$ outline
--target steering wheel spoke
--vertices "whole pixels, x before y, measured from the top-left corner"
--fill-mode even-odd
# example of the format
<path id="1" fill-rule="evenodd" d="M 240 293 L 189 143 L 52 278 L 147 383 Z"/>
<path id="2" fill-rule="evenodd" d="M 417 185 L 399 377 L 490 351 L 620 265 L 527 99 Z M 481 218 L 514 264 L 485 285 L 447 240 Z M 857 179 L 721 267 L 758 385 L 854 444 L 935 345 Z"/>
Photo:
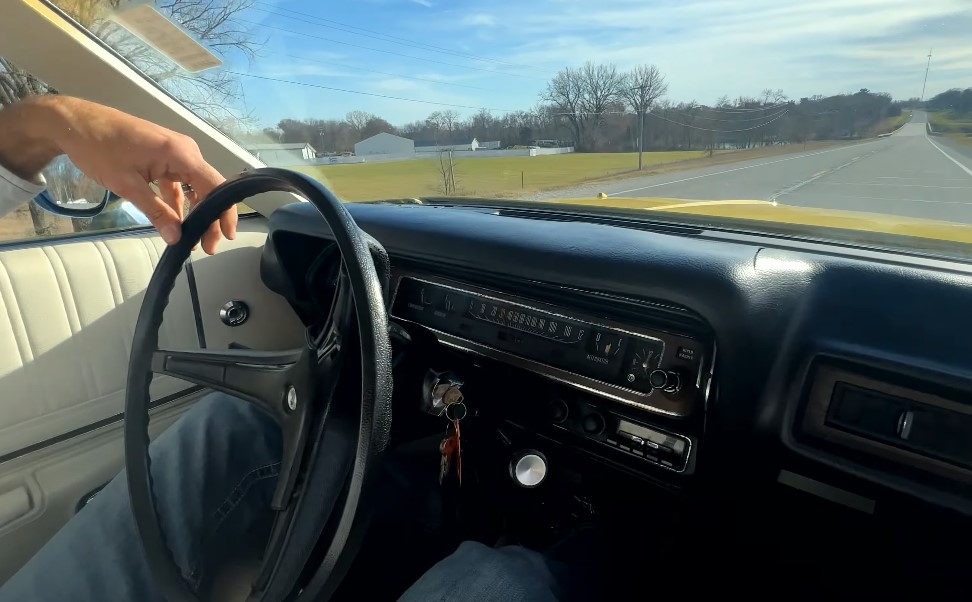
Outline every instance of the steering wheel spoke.
<path id="1" fill-rule="evenodd" d="M 313 392 L 309 388 L 313 386 L 313 380 L 308 373 L 309 364 L 306 349 L 279 351 L 231 350 L 221 351 L 197 350 L 169 350 L 159 349 L 153 354 L 151 368 L 154 373 L 168 375 L 232 395 L 254 404 L 270 414 L 281 424 L 284 417 L 296 410 L 303 399 L 309 399 Z"/>
<path id="2" fill-rule="evenodd" d="M 318 353 L 309 348 L 275 351 L 232 350 L 215 352 L 206 350 L 192 351 L 156 350 L 152 358 L 152 371 L 182 379 L 229 394 L 254 404 L 274 418 L 282 431 L 282 450 L 280 471 L 271 507 L 277 511 L 285 508 L 293 493 L 299 474 L 300 460 L 305 448 L 312 410 L 315 404 L 327 404 L 330 398 L 320 399 L 317 389 L 318 376 L 315 367 L 319 362 Z M 339 354 L 336 346 L 332 345 L 321 359 L 333 362 Z"/>

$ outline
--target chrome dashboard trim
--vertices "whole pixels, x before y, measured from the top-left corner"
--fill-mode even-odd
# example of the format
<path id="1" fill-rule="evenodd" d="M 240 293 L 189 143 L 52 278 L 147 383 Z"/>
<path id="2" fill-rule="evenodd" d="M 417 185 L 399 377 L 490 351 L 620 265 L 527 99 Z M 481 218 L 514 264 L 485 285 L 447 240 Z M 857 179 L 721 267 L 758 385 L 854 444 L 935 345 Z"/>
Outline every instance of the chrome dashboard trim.
<path id="1" fill-rule="evenodd" d="M 683 403 L 684 411 L 670 410 L 651 403 L 652 394 L 630 389 L 585 376 L 538 361 L 447 333 L 419 323 L 419 325 L 435 334 L 440 343 L 452 348 L 500 361 L 531 371 L 544 377 L 577 389 L 652 413 L 670 417 L 681 418 L 689 416 L 692 412 L 695 402 Z M 660 342 L 662 346 L 660 361 L 664 360 L 667 344 L 663 339 L 626 327 L 609 324 L 586 317 L 564 315 L 548 308 L 538 307 L 485 292 L 479 287 L 464 288 L 447 279 L 431 278 L 403 270 L 397 273 L 394 282 L 394 291 L 389 307 L 394 308 L 401 281 L 405 278 L 472 296 L 516 306 L 528 310 L 541 312 L 567 320 L 581 320 L 596 328 L 606 329 L 642 339 Z M 704 355 L 700 360 L 696 383 L 700 385 L 705 364 Z M 408 319 L 393 315 L 396 319 L 413 322 Z"/>

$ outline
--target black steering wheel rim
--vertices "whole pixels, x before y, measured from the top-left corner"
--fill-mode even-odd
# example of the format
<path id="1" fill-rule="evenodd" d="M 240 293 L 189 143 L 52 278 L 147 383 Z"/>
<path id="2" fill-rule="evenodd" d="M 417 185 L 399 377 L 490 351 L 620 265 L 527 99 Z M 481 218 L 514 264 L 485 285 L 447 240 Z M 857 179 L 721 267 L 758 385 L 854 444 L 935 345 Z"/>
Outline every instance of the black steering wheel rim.
<path id="1" fill-rule="evenodd" d="M 133 514 L 150 570 L 161 593 L 169 600 L 196 600 L 195 593 L 184 579 L 167 546 L 152 486 L 148 428 L 149 387 L 156 369 L 153 359 L 158 352 L 158 336 L 165 308 L 177 277 L 195 245 L 209 226 L 228 208 L 252 195 L 273 191 L 290 192 L 306 199 L 316 207 L 328 226 L 341 255 L 358 325 L 358 341 L 361 357 L 361 405 L 353 464 L 347 478 L 345 493 L 334 513 L 336 524 L 329 532 L 333 537 L 310 581 L 314 586 L 304 590 L 301 594 L 314 594 L 307 589 L 333 590 L 345 549 L 355 531 L 364 528 L 356 510 L 366 490 L 376 460 L 387 444 L 391 414 L 390 407 L 392 388 L 390 343 L 387 332 L 387 316 L 383 292 L 372 256 L 373 241 L 359 229 L 341 202 L 327 188 L 306 175 L 279 168 L 263 168 L 248 172 L 219 186 L 191 212 L 183 224 L 181 241 L 165 249 L 147 287 L 135 328 L 127 381 L 124 430 L 127 479 Z"/>

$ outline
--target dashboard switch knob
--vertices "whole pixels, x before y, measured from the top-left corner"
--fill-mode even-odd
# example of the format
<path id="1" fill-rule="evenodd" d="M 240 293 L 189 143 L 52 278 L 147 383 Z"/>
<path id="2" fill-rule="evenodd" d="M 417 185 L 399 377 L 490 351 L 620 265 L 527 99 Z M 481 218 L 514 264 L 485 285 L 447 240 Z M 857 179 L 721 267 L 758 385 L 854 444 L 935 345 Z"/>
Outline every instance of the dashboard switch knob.
<path id="1" fill-rule="evenodd" d="M 547 461 L 543 454 L 535 450 L 525 450 L 515 455 L 510 464 L 510 474 L 513 480 L 520 486 L 524 488 L 533 488 L 538 486 L 545 480 L 547 473 Z"/>
<path id="2" fill-rule="evenodd" d="M 664 370 L 656 369 L 649 374 L 649 383 L 653 389 L 665 389 L 668 385 L 669 374 Z"/>
<path id="3" fill-rule="evenodd" d="M 561 424 L 569 417 L 569 408 L 566 402 L 561 399 L 556 399 L 550 404 L 549 413 L 551 421 L 555 424 Z"/>
<path id="4" fill-rule="evenodd" d="M 679 372 L 675 371 L 668 371 L 657 369 L 649 373 L 649 383 L 653 389 L 660 389 L 667 393 L 678 393 L 682 384 L 682 378 Z"/>
<path id="5" fill-rule="evenodd" d="M 582 427 L 585 432 L 592 435 L 601 433 L 605 427 L 605 418 L 600 414 L 595 412 L 586 415 L 582 421 Z"/>
<path id="6" fill-rule="evenodd" d="M 667 374 L 667 383 L 663 390 L 667 393 L 677 393 L 681 390 L 682 380 L 680 373 L 676 371 L 669 371 Z"/>

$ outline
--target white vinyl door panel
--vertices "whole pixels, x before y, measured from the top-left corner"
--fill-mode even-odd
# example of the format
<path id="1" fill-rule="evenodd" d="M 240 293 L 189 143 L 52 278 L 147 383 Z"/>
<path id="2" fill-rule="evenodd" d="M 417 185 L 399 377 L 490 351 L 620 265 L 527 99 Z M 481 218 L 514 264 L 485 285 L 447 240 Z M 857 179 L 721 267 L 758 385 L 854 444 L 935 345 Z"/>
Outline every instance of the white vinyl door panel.
<path id="1" fill-rule="evenodd" d="M 165 245 L 155 235 L 141 234 L 0 251 L 0 456 L 121 413 L 131 340 L 143 292 Z M 169 305 L 159 344 L 182 348 L 198 348 L 193 314 L 184 273 Z M 157 378 L 153 383 L 153 396 L 164 396 L 186 388 L 187 384 L 171 378 Z"/>
<path id="2" fill-rule="evenodd" d="M 124 466 L 122 423 L 117 422 L 66 441 L 51 445 L 36 453 L 9 461 L 0 474 L 0 585 L 13 574 L 52 536 L 75 514 L 79 499 L 109 481 Z M 197 393 L 153 411 L 149 428 L 150 436 L 154 437 L 177 419 L 201 393 Z M 5 521 L 2 512 L 6 497 L 8 514 Z"/>
<path id="3" fill-rule="evenodd" d="M 144 291 L 165 245 L 154 233 L 149 233 L 0 251 L 0 457 L 15 451 L 121 413 L 124 401 L 124 389 L 133 332 Z M 282 349 L 299 345 L 303 337 L 300 322 L 284 299 L 263 286 L 259 274 L 259 261 L 266 235 L 263 220 L 244 220 L 235 241 L 223 241 L 216 256 L 194 253 L 193 265 L 207 348 L 226 349 L 231 341 L 258 349 Z M 185 272 L 181 273 L 170 299 L 160 335 L 160 347 L 174 349 L 198 349 L 199 340 Z M 250 318 L 241 326 L 228 327 L 219 320 L 219 308 L 230 299 L 244 300 L 250 308 Z M 152 384 L 153 399 L 168 396 L 190 386 L 170 377 L 155 377 Z"/>
<path id="4" fill-rule="evenodd" d="M 277 350 L 297 347 L 304 342 L 303 327 L 293 310 L 282 297 L 263 286 L 254 286 L 253 282 L 262 283 L 260 275 L 260 258 L 266 238 L 265 228 L 254 230 L 249 222 L 242 222 L 236 240 L 221 243 L 221 253 L 211 257 L 200 252 L 193 254 L 193 269 L 197 286 L 200 309 L 207 347 L 214 349 L 225 349 L 233 342 L 262 350 Z M 226 326 L 219 318 L 219 309 L 229 300 L 243 300 L 250 308 L 250 318 L 244 323 L 235 327 Z"/>

